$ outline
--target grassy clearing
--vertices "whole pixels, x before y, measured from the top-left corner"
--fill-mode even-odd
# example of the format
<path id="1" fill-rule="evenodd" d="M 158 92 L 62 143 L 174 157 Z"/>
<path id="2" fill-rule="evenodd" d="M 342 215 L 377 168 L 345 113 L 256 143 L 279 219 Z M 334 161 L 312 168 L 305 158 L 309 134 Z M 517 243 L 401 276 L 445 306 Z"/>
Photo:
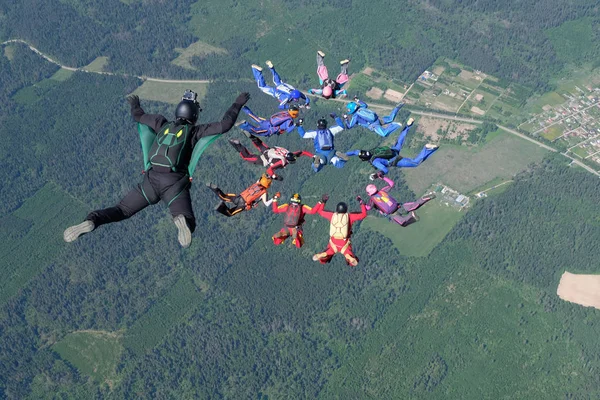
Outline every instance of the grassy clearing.
<path id="1" fill-rule="evenodd" d="M 560 125 L 553 125 L 541 132 L 541 136 L 551 141 L 554 141 L 564 133 L 564 128 Z"/>
<path id="2" fill-rule="evenodd" d="M 89 64 L 82 69 L 94 72 L 102 72 L 104 71 L 104 67 L 108 64 L 109 60 L 109 58 L 105 56 L 102 56 L 98 57 Z"/>
<path id="3" fill-rule="evenodd" d="M 185 69 L 196 70 L 191 64 L 191 59 L 194 57 L 203 57 L 210 54 L 227 54 L 227 51 L 225 49 L 213 46 L 208 44 L 201 41 L 197 41 L 186 48 L 174 48 L 180 55 L 170 63 L 180 66 Z"/>
<path id="4" fill-rule="evenodd" d="M 542 112 L 545 105 L 556 106 L 564 103 L 566 99 L 556 92 L 549 92 L 535 99 L 532 99 L 530 103 L 527 105 L 528 113 L 538 114 Z"/>
<path id="5" fill-rule="evenodd" d="M 4 56 L 10 61 L 12 61 L 14 58 L 15 47 L 11 45 L 6 45 L 4 48 Z"/>
<path id="6" fill-rule="evenodd" d="M 53 346 L 53 350 L 57 352 L 64 360 L 66 360 L 76 367 L 81 373 L 89 376 L 100 383 L 105 382 L 115 377 L 116 373 L 116 367 L 121 355 L 123 348 L 120 334 L 101 331 L 81 331 L 71 333 L 66 336 L 59 342 Z"/>
<path id="7" fill-rule="evenodd" d="M 67 81 L 65 80 L 69 79 L 74 73 L 75 72 L 61 68 L 48 79 L 60 82 Z"/>
<path id="8" fill-rule="evenodd" d="M 409 187 L 416 193 L 422 193 L 435 182 L 441 182 L 461 192 L 468 192 L 488 182 L 497 177 L 509 179 L 515 174 L 526 168 L 528 164 L 541 160 L 547 151 L 537 145 L 505 132 L 501 132 L 483 145 L 470 147 L 460 146 L 444 145 L 422 165 L 416 168 L 408 169 L 402 169 Z"/>
<path id="9" fill-rule="evenodd" d="M 580 147 L 574 147 L 576 148 L 572 148 L 571 151 L 573 153 L 581 158 L 586 158 L 589 154 L 584 148 Z"/>
<path id="10" fill-rule="evenodd" d="M 62 232 L 72 221 L 76 221 L 85 211 L 82 205 L 77 202 L 54 184 L 48 183 L 11 215 L 26 223 L 27 229 L 21 230 L 26 225 L 14 224 L 2 224 L 1 228 L 3 239 L 0 243 L 0 274 L 4 277 L 0 281 L 0 305 L 4 303 L 15 294 L 46 266 L 50 264 L 64 246 Z"/>
<path id="11" fill-rule="evenodd" d="M 133 92 L 141 98 L 147 100 L 157 101 L 172 104 L 179 104 L 182 95 L 186 89 L 190 89 L 198 94 L 198 100 L 200 103 L 206 95 L 209 83 L 167 83 L 150 81 L 146 81 Z"/>
<path id="12" fill-rule="evenodd" d="M 431 201 L 415 212 L 421 220 L 407 227 L 402 227 L 382 217 L 370 216 L 362 223 L 361 227 L 376 231 L 389 238 L 403 255 L 409 256 L 422 257 L 427 256 L 444 238 L 465 213 L 460 211 L 455 208 L 447 206 L 436 199 Z"/>
<path id="13" fill-rule="evenodd" d="M 582 19 L 565 22 L 558 27 L 546 30 L 546 34 L 552 43 L 558 57 L 564 61 L 569 62 L 573 59 L 573 54 L 586 54 L 598 47 L 594 40 L 595 36 L 593 25 L 594 22 L 592 18 L 584 18 Z"/>

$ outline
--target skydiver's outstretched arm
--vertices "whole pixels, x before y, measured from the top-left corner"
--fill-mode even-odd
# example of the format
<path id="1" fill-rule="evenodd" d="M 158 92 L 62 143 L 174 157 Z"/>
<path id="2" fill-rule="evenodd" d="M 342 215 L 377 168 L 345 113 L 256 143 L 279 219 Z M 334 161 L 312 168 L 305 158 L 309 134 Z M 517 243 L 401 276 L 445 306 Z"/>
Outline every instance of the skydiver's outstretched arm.
<path id="1" fill-rule="evenodd" d="M 330 221 L 334 213 L 334 212 L 324 210 L 324 206 L 319 209 L 318 214 L 322 217 Z"/>
<path id="2" fill-rule="evenodd" d="M 274 198 L 272 202 L 272 211 L 275 213 L 282 213 L 286 212 L 289 206 L 287 203 L 282 205 L 278 205 L 278 203 Z"/>
<path id="3" fill-rule="evenodd" d="M 302 126 L 298 126 L 298 133 L 302 139 L 313 139 L 316 137 L 317 131 L 315 130 L 306 132 Z"/>
<path id="4" fill-rule="evenodd" d="M 353 212 L 349 213 L 349 218 L 350 222 L 354 222 L 359 221 L 367 217 L 367 209 L 365 204 L 361 201 L 361 211 L 359 212 Z"/>
<path id="5" fill-rule="evenodd" d="M 150 127 L 155 133 L 159 131 L 162 126 L 169 121 L 163 116 L 159 114 L 146 114 L 144 110 L 141 107 L 138 95 L 131 95 L 127 97 L 127 100 L 131 106 L 131 115 L 135 121 L 141 123 Z"/>
<path id="6" fill-rule="evenodd" d="M 249 100 L 250 96 L 248 93 L 244 92 L 237 97 L 235 101 L 225 113 L 221 121 L 219 122 L 214 122 L 197 126 L 196 132 L 193 139 L 193 143 L 194 145 L 200 138 L 224 133 L 230 130 L 234 125 L 242 106 Z"/>
<path id="7" fill-rule="evenodd" d="M 351 121 L 346 120 L 344 121 L 345 123 L 345 127 L 346 129 L 350 129 L 354 127 L 358 122 L 358 116 L 355 114 L 353 114 L 350 120 Z"/>
<path id="8" fill-rule="evenodd" d="M 324 207 L 324 203 L 321 201 L 319 201 L 315 206 L 311 208 L 310 206 L 304 205 L 302 206 L 305 214 L 315 214 L 317 213 Z"/>
<path id="9" fill-rule="evenodd" d="M 263 193 L 263 194 L 260 198 L 260 199 L 266 207 L 270 207 L 273 202 L 273 198 L 272 198 L 268 200 L 266 199 L 268 198 L 267 193 Z"/>
<path id="10" fill-rule="evenodd" d="M 387 192 L 392 188 L 394 187 L 394 181 L 390 179 L 387 177 L 384 176 L 380 179 L 382 179 L 386 182 L 388 186 L 383 187 L 385 188 L 380 189 L 380 191 Z"/>

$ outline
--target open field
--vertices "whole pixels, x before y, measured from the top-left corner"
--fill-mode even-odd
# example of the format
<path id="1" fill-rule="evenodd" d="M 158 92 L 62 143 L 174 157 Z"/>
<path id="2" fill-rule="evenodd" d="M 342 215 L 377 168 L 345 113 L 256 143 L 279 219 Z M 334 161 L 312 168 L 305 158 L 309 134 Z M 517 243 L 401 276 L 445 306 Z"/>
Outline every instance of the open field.
<path id="1" fill-rule="evenodd" d="M 116 333 L 100 331 L 77 331 L 67 335 L 59 342 L 53 346 L 53 350 L 57 352 L 61 357 L 69 362 L 78 369 L 81 373 L 89 376 L 100 383 L 106 382 L 116 375 L 116 368 L 120 358 L 123 348 L 120 333 Z"/>
<path id="2" fill-rule="evenodd" d="M 18 292 L 31 279 L 52 262 L 64 246 L 62 232 L 72 221 L 76 221 L 85 211 L 83 206 L 55 185 L 50 182 L 30 198 L 18 209 L 8 216 L 0 219 L 0 230 L 3 239 L 0 243 L 0 273 L 3 277 L 0 281 L 0 304 L 4 304 L 7 300 Z"/>
<path id="3" fill-rule="evenodd" d="M 82 69 L 93 72 L 102 72 L 104 71 L 104 67 L 107 65 L 109 60 L 108 57 L 102 56 L 95 58 L 91 63 L 84 67 Z"/>
<path id="4" fill-rule="evenodd" d="M 502 132 L 481 146 L 466 147 L 462 146 L 442 145 L 438 151 L 417 168 L 403 169 L 406 180 L 410 188 L 416 193 L 422 193 L 435 182 L 441 182 L 461 192 L 468 192 L 498 177 L 509 179 L 515 174 L 526 168 L 528 164 L 542 159 L 547 151 L 534 144 L 509 134 Z"/>
<path id="5" fill-rule="evenodd" d="M 175 51 L 179 53 L 179 56 L 172 61 L 171 62 L 176 65 L 180 66 L 187 69 L 196 70 L 191 64 L 192 57 L 204 57 L 210 54 L 227 54 L 227 51 L 225 49 L 213 46 L 208 44 L 201 41 L 196 41 L 198 42 L 193 43 L 184 49 L 180 48 L 175 48 Z"/>
<path id="6" fill-rule="evenodd" d="M 361 227 L 376 231 L 389 238 L 403 255 L 419 257 L 427 256 L 444 238 L 465 213 L 460 211 L 455 208 L 444 205 L 438 199 L 434 199 L 420 208 L 416 212 L 420 219 L 419 221 L 406 227 L 402 227 L 381 216 L 370 216 L 362 223 Z"/>
<path id="7" fill-rule="evenodd" d="M 168 83 L 152 81 L 146 81 L 133 92 L 141 98 L 147 100 L 157 101 L 172 104 L 178 104 L 180 101 L 182 96 L 186 89 L 190 89 L 198 94 L 198 100 L 200 103 L 208 91 L 208 84 L 200 83 Z"/>

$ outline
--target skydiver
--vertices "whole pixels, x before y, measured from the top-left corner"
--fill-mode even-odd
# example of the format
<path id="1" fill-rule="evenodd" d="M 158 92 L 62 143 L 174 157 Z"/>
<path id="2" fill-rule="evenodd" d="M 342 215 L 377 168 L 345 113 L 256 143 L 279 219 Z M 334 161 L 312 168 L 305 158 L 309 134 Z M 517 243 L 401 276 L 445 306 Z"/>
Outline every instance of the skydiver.
<path id="1" fill-rule="evenodd" d="M 299 109 L 297 105 L 292 105 L 285 111 L 279 112 L 273 115 L 268 119 L 263 118 L 256 115 L 247 107 L 245 105 L 242 109 L 251 119 L 259 124 L 259 127 L 253 125 L 246 121 L 243 121 L 239 126 L 239 128 L 254 135 L 268 137 L 274 135 L 279 135 L 292 132 L 296 127 L 302 124 L 302 119 L 297 123 L 293 120 L 299 116 Z"/>
<path id="2" fill-rule="evenodd" d="M 238 195 L 237 194 L 225 193 L 214 184 L 211 183 L 206 185 L 222 200 L 215 208 L 216 211 L 228 217 L 233 216 L 244 210 L 249 210 L 257 206 L 261 200 L 266 207 L 269 207 L 274 199 L 267 200 L 267 190 L 272 183 L 273 177 L 263 174 L 258 180 Z M 230 203 L 234 204 L 234 207 L 230 208 L 224 203 Z"/>
<path id="3" fill-rule="evenodd" d="M 274 147 L 270 147 L 264 143 L 261 139 L 245 131 L 242 132 L 251 140 L 253 144 L 260 152 L 260 154 L 254 154 L 252 153 L 236 139 L 229 140 L 229 143 L 239 152 L 242 159 L 255 164 L 267 167 L 267 175 L 274 176 L 276 169 L 285 168 L 287 165 L 295 163 L 297 158 L 301 156 L 314 157 L 314 154 L 301 150 L 292 152 L 284 148 L 275 146 Z"/>
<path id="4" fill-rule="evenodd" d="M 197 226 L 192 207 L 190 194 L 191 178 L 188 171 L 193 148 L 201 138 L 225 133 L 233 127 L 241 108 L 250 98 L 249 93 L 241 93 L 225 113 L 221 121 L 205 124 L 195 125 L 201 108 L 194 92 L 187 90 L 175 111 L 175 121 L 168 121 L 164 116 L 157 114 L 146 114 L 140 105 L 139 97 L 135 95 L 128 96 L 127 100 L 131 106 L 131 113 L 134 120 L 151 128 L 156 135 L 150 151 L 149 168 L 145 172 L 142 183 L 128 193 L 116 206 L 90 212 L 83 223 L 67 228 L 64 233 L 64 241 L 70 242 L 102 225 L 127 219 L 146 207 L 157 203 L 161 200 L 168 206 L 178 231 L 178 240 L 183 248 L 190 247 L 192 234 Z"/>
<path id="5" fill-rule="evenodd" d="M 409 202 L 401 204 L 387 192 L 394 187 L 394 181 L 384 176 L 382 172 L 378 172 L 377 178 L 382 179 L 388 184 L 380 190 L 373 184 L 366 185 L 366 191 L 369 196 L 369 200 L 366 206 L 367 210 L 376 209 L 381 214 L 385 216 L 391 221 L 396 223 L 404 227 L 418 221 L 418 216 L 413 212 L 429 201 L 435 198 L 435 194 L 429 194 L 414 202 Z M 409 215 L 401 215 L 406 213 Z"/>
<path id="6" fill-rule="evenodd" d="M 301 105 L 306 108 L 310 108 L 310 100 L 308 97 L 292 86 L 282 81 L 279 75 L 276 71 L 271 61 L 266 61 L 266 64 L 271 71 L 273 77 L 273 81 L 276 86 L 272 87 L 267 85 L 264 78 L 261 67 L 255 64 L 252 65 L 252 71 L 255 79 L 260 90 L 280 101 L 279 109 L 286 109 L 293 103 L 305 102 Z"/>
<path id="7" fill-rule="evenodd" d="M 402 103 L 397 104 L 390 114 L 390 115 L 384 117 L 380 120 L 379 116 L 369 108 L 367 104 L 355 97 L 353 102 L 349 102 L 346 106 L 349 115 L 344 115 L 345 128 L 350 129 L 357 125 L 359 125 L 377 133 L 382 137 L 386 137 L 399 128 L 401 125 L 397 123 L 393 122 L 397 114 L 404 104 Z"/>
<path id="8" fill-rule="evenodd" d="M 342 88 L 349 79 L 348 72 L 348 65 L 351 60 L 347 59 L 340 61 L 341 71 L 335 80 L 329 78 L 328 70 L 324 63 L 325 52 L 319 51 L 317 53 L 317 73 L 321 87 L 318 89 L 309 89 L 307 93 L 319 95 L 326 99 L 333 98 L 341 98 L 347 96 L 347 91 Z"/>
<path id="9" fill-rule="evenodd" d="M 354 267 L 357 265 L 359 260 L 353 252 L 350 239 L 352 232 L 352 224 L 363 219 L 367 216 L 367 210 L 365 205 L 361 198 L 357 197 L 361 207 L 361 212 L 348 213 L 347 203 L 341 202 L 336 205 L 336 212 L 324 211 L 324 207 L 319 210 L 318 214 L 330 221 L 330 239 L 327 247 L 323 252 L 315 254 L 312 259 L 323 264 L 330 262 L 334 254 L 341 253 L 345 258 L 347 265 Z"/>
<path id="10" fill-rule="evenodd" d="M 314 214 L 323 208 L 328 199 L 328 195 L 323 195 L 320 201 L 312 208 L 306 205 L 302 204 L 302 200 L 300 195 L 297 193 L 290 198 L 290 204 L 278 205 L 278 198 L 277 193 L 273 199 L 272 206 L 273 212 L 278 213 L 285 213 L 284 222 L 284 227 L 278 232 L 271 237 L 275 245 L 281 245 L 288 237 L 292 236 L 292 244 L 299 248 L 304 245 L 303 232 L 304 216 L 307 214 Z"/>
<path id="11" fill-rule="evenodd" d="M 315 154 L 313 164 L 313 171 L 318 172 L 326 165 L 331 164 L 338 168 L 342 168 L 348 159 L 345 153 L 336 151 L 334 147 L 334 136 L 343 131 L 343 121 L 333 113 L 329 115 L 336 121 L 337 125 L 330 128 L 327 127 L 327 120 L 321 117 L 317 123 L 317 130 L 306 132 L 302 126 L 298 126 L 298 132 L 301 138 L 306 139 L 313 139 Z"/>
<path id="12" fill-rule="evenodd" d="M 414 121 L 414 118 L 409 118 L 395 145 L 391 147 L 387 146 L 382 146 L 369 150 L 354 150 L 346 153 L 347 156 L 358 156 L 361 160 L 370 162 L 373 167 L 384 174 L 388 174 L 388 166 L 410 168 L 418 166 L 439 148 L 439 146 L 431 143 L 426 144 L 418 155 L 412 159 L 403 157 L 399 154 L 401 150 L 407 134 Z M 370 179 L 374 181 L 377 173 L 370 174 Z"/>

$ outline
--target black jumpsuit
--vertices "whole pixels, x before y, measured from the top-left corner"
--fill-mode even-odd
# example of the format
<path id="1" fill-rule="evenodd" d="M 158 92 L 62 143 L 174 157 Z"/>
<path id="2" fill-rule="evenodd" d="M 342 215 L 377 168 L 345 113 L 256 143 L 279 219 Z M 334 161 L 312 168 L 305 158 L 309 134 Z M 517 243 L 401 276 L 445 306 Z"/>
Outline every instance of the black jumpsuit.
<path id="1" fill-rule="evenodd" d="M 220 122 L 216 122 L 194 126 L 186 130 L 190 139 L 185 141 L 172 151 L 183 156 L 177 158 L 177 164 L 172 168 L 156 165 L 152 165 L 145 174 L 142 183 L 128 193 L 116 206 L 91 212 L 86 218 L 94 223 L 95 227 L 105 224 L 120 221 L 128 218 L 146 207 L 157 203 L 160 199 L 168 206 L 172 216 L 183 215 L 192 233 L 196 225 L 189 191 L 191 184 L 188 173 L 188 167 L 193 148 L 200 138 L 225 133 L 233 127 L 241 108 L 243 104 L 234 103 L 226 112 Z M 177 129 L 186 127 L 179 122 L 171 123 L 163 116 L 156 114 L 146 114 L 142 108 L 138 106 L 130 109 L 134 120 L 148 126 L 158 133 L 169 123 Z M 150 152 L 160 146 L 156 139 Z"/>

